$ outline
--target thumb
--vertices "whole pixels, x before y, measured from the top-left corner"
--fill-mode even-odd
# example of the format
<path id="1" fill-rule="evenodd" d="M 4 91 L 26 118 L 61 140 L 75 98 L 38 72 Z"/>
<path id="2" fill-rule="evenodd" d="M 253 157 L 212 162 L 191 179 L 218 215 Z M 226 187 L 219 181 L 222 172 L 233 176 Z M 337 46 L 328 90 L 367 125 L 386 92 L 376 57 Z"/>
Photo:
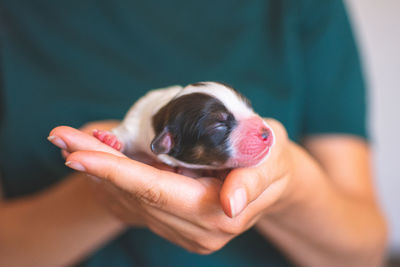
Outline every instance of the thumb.
<path id="1" fill-rule="evenodd" d="M 286 131 L 282 124 L 275 120 L 271 119 L 266 119 L 267 123 L 271 126 L 275 136 L 275 142 L 266 160 L 258 166 L 247 168 L 241 168 L 232 170 L 226 178 L 220 192 L 220 199 L 223 210 L 229 217 L 235 217 L 244 210 L 247 205 L 256 199 L 276 180 L 283 176 L 287 168 L 287 156 L 282 152 L 286 151 L 287 141 L 288 140 Z"/>
<path id="2" fill-rule="evenodd" d="M 224 211 L 228 216 L 232 218 L 236 216 L 242 212 L 248 204 L 254 200 L 270 185 L 271 181 L 266 174 L 260 176 L 259 169 L 253 168 L 234 169 L 226 178 L 220 192 L 220 199 L 222 207 Z"/>

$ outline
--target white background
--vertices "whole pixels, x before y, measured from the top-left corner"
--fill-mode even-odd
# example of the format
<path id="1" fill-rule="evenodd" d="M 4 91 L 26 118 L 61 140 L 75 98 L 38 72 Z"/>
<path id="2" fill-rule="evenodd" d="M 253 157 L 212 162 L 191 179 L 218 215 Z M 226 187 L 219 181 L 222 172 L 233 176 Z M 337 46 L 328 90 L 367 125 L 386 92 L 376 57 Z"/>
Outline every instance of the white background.
<path id="1" fill-rule="evenodd" d="M 370 129 L 373 138 L 374 162 L 377 191 L 381 203 L 389 221 L 390 231 L 390 251 L 400 256 L 400 154 L 400 33 L 400 0 L 346 0 L 363 59 L 365 72 L 369 87 L 370 121 Z"/>

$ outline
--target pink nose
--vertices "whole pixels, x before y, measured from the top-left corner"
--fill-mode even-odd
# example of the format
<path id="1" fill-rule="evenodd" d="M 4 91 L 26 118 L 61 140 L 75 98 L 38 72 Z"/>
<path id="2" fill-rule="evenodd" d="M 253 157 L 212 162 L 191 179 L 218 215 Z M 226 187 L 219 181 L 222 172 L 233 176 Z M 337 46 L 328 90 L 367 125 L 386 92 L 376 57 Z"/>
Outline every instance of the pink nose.
<path id="1" fill-rule="evenodd" d="M 270 133 L 268 129 L 267 128 L 263 128 L 262 127 L 261 132 L 260 138 L 261 137 L 263 141 L 268 141 L 269 136 L 270 138 Z"/>
<path id="2" fill-rule="evenodd" d="M 239 121 L 239 123 L 232 133 L 231 138 L 231 144 L 234 152 L 234 156 L 233 154 L 235 165 L 238 167 L 245 167 L 252 166 L 256 165 L 263 160 L 268 153 L 269 149 L 273 142 L 273 135 L 271 130 L 261 118 L 257 116 L 253 117 Z"/>

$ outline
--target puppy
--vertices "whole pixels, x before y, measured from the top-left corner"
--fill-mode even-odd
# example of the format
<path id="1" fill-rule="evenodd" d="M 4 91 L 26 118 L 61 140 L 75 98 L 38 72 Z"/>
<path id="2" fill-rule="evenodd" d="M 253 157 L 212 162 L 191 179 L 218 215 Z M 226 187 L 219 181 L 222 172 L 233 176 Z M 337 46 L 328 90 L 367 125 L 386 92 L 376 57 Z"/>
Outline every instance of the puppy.
<path id="1" fill-rule="evenodd" d="M 175 86 L 151 91 L 137 101 L 128 112 L 121 124 L 110 132 L 100 131 L 94 131 L 94 136 L 103 142 L 131 157 L 138 153 L 144 153 L 170 166 L 192 169 L 199 169 L 216 170 L 255 166 L 263 162 L 267 157 L 275 139 L 273 132 L 264 120 L 253 111 L 248 100 L 233 88 L 224 84 L 215 82 L 198 82 L 185 87 Z"/>

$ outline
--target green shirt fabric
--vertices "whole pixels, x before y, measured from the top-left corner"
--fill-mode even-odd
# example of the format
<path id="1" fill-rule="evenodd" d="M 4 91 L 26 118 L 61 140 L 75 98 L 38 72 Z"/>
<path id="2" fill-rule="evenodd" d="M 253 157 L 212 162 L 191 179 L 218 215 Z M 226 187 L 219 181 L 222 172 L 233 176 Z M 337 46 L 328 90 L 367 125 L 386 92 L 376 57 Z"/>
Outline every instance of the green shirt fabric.
<path id="1" fill-rule="evenodd" d="M 120 119 L 132 104 L 148 90 L 176 84 L 186 84 L 199 81 L 223 81 L 236 88 L 250 99 L 256 112 L 263 116 L 276 118 L 284 124 L 292 140 L 299 141 L 306 136 L 320 134 L 351 134 L 366 138 L 365 121 L 365 92 L 359 60 L 349 23 L 342 0 L 255 0 L 187 1 L 181 0 L 159 1 L 104 1 L 0 0 L 1 41 L 0 46 L 1 95 L 0 164 L 3 186 L 7 199 L 39 192 L 61 180 L 69 171 L 64 165 L 58 149 L 47 142 L 46 137 L 52 128 L 61 124 L 79 127 L 87 122 L 113 118 Z M 218 252 L 205 256 L 190 253 L 143 229 L 131 229 L 105 246 L 82 263 L 83 266 L 291 266 L 283 254 L 252 229 L 240 236 Z"/>

